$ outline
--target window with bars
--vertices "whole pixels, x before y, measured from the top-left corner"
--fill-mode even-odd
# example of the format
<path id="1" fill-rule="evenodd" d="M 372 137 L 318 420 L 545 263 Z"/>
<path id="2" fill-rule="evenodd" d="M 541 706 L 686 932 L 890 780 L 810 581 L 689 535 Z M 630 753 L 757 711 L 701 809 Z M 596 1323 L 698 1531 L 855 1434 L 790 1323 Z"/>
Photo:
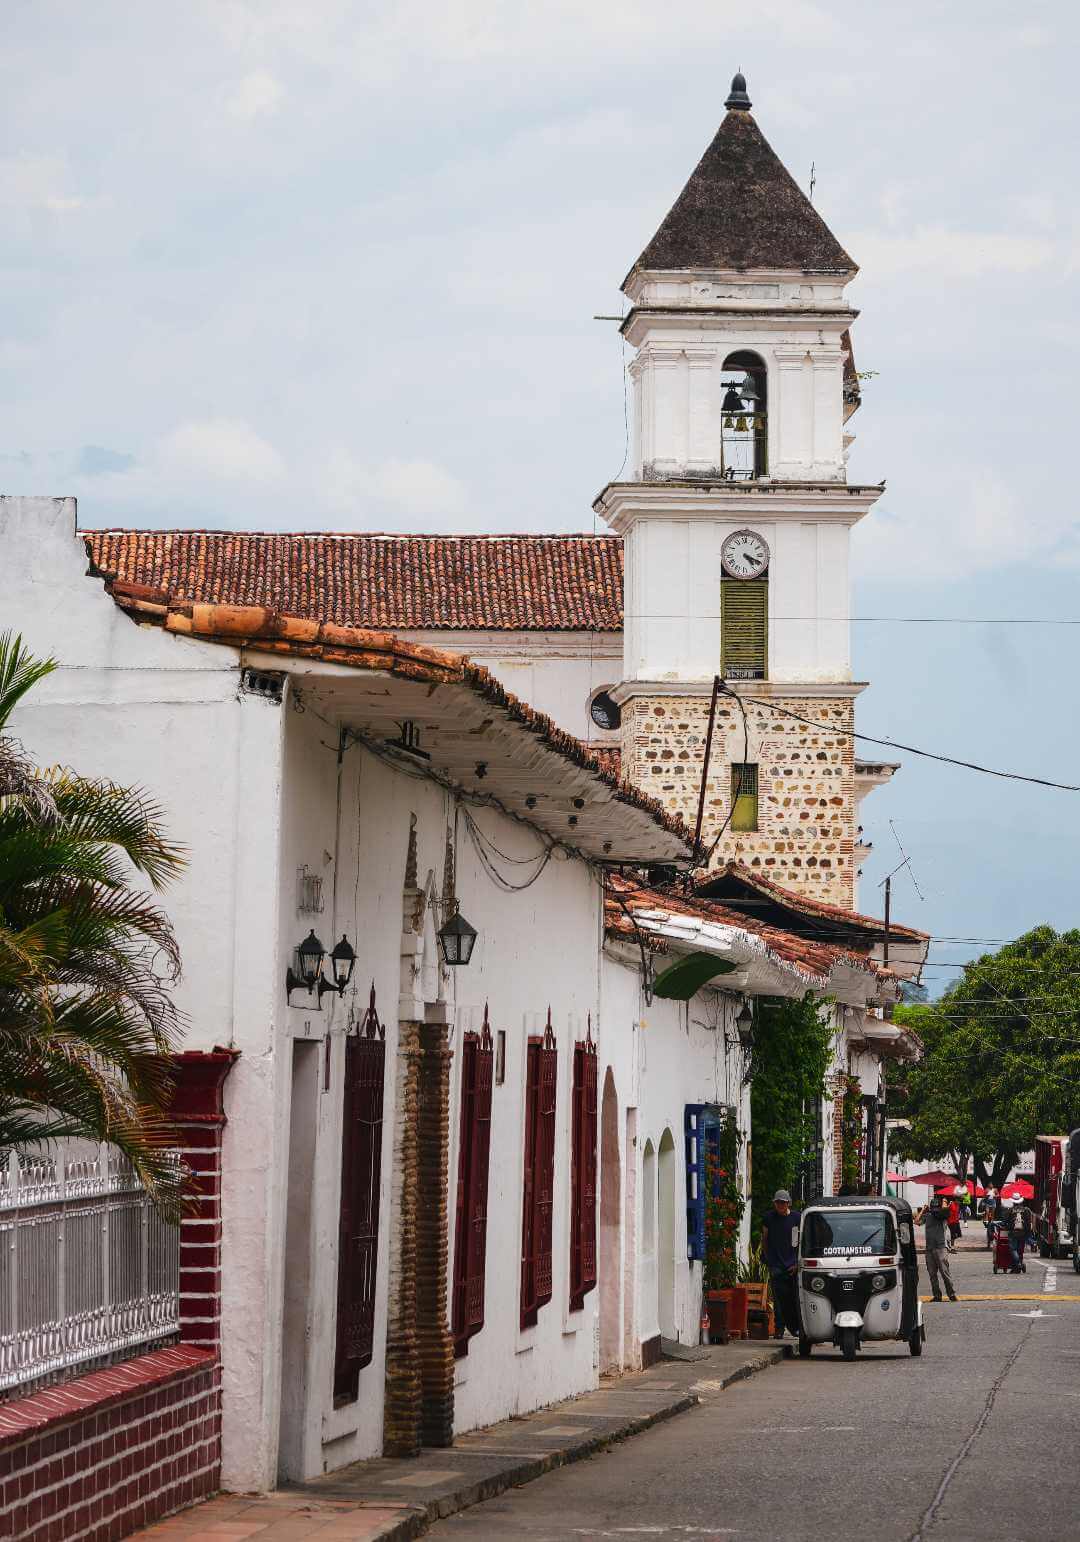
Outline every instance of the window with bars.
<path id="1" fill-rule="evenodd" d="M 721 673 L 725 679 L 767 679 L 768 585 L 767 577 L 749 580 L 726 578 L 721 580 Z"/>
<path id="2" fill-rule="evenodd" d="M 750 832 L 758 830 L 758 765 L 754 763 L 731 763 L 731 795 L 733 807 L 730 829 L 734 832 Z"/>
<path id="3" fill-rule="evenodd" d="M 494 1060 L 492 1037 L 486 1014 L 481 1034 L 467 1032 L 463 1038 L 453 1289 L 451 1322 L 456 1357 L 467 1354 L 469 1340 L 481 1330 L 484 1322 L 488 1178 Z"/>
<path id="4" fill-rule="evenodd" d="M 590 1033 L 585 1040 L 575 1043 L 573 1073 L 570 1310 L 582 1309 L 586 1295 L 595 1288 L 597 1280 L 596 1236 L 597 1158 L 597 1053 Z"/>
<path id="5" fill-rule="evenodd" d="M 804 1161 L 799 1168 L 796 1183 L 798 1204 L 803 1205 L 824 1194 L 824 1099 L 820 1094 L 803 1104 L 803 1112 L 807 1117 L 808 1127 L 812 1127 L 812 1143 L 809 1147 Z"/>
<path id="6" fill-rule="evenodd" d="M 341 1190 L 339 1228 L 337 1308 L 334 1386 L 335 1405 L 357 1400 L 360 1372 L 373 1357 L 376 1278 L 379 1224 L 385 1045 L 383 1028 L 377 1017 L 373 989 L 370 1006 L 359 1031 L 346 1037 Z"/>
<path id="7" fill-rule="evenodd" d="M 557 1049 L 549 1013 L 544 1035 L 529 1037 L 527 1049 L 520 1321 L 523 1328 L 535 1325 L 540 1308 L 552 1297 L 552 1242 Z"/>

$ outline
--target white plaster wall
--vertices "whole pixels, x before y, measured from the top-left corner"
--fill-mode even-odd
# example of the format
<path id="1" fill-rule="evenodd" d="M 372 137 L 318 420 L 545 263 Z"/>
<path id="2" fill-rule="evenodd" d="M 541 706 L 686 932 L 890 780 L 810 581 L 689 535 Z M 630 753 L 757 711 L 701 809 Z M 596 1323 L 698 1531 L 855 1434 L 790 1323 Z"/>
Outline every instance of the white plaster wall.
<path id="1" fill-rule="evenodd" d="M 769 546 L 769 679 L 774 682 L 848 682 L 852 679 L 849 638 L 849 525 L 841 523 L 755 518 L 751 512 L 743 520 L 652 516 L 636 520 L 626 536 L 625 679 L 657 681 L 711 681 L 721 658 L 721 550 L 726 537 L 737 529 L 752 528 Z"/>
<path id="2" fill-rule="evenodd" d="M 843 419 L 843 354 L 839 341 L 847 319 L 819 317 L 813 324 L 794 318 L 754 318 L 729 315 L 714 317 L 638 318 L 630 336 L 639 349 L 630 369 L 634 390 L 635 478 L 709 474 L 721 468 L 723 382 L 737 377 L 737 370 L 723 368 L 723 359 L 735 351 L 751 350 L 764 361 L 767 376 L 768 474 L 777 480 L 843 481 L 846 476 Z"/>
<path id="3" fill-rule="evenodd" d="M 596 727 L 589 715 L 589 701 L 599 689 L 617 684 L 623 673 L 622 639 L 620 634 L 584 632 L 566 633 L 538 632 L 449 632 L 439 629 L 402 632 L 403 637 L 432 646 L 462 652 L 488 669 L 510 691 L 537 710 L 547 714 L 566 731 L 592 742 L 618 744 L 618 732 L 608 733 Z"/>
<path id="4" fill-rule="evenodd" d="M 685 1107 L 692 1103 L 731 1103 L 738 1107 L 744 1142 L 740 1159 L 740 1181 L 745 1189 L 746 1140 L 751 1140 L 749 1089 L 741 1087 L 738 1067 L 725 1049 L 724 1026 L 731 1032 L 737 1000 L 711 992 L 698 993 L 688 1004 L 656 998 L 645 1006 L 638 971 L 606 953 L 602 973 L 604 1037 L 601 1048 L 601 1084 L 606 1060 L 612 1067 L 620 1094 L 621 1114 L 628 1105 L 636 1110 L 636 1146 L 623 1152 L 623 1171 L 632 1170 L 636 1177 L 637 1235 L 641 1235 L 644 1197 L 643 1164 L 646 1141 L 651 1141 L 658 1155 L 664 1131 L 670 1130 L 674 1143 L 675 1194 L 673 1240 L 674 1322 L 677 1338 L 686 1344 L 699 1341 L 701 1305 L 701 1263 L 687 1259 L 685 1138 Z M 661 1273 L 658 1196 L 655 1258 L 624 1257 L 624 1267 L 635 1271 L 635 1320 L 627 1325 L 623 1359 L 630 1365 L 640 1363 L 640 1344 L 657 1333 L 657 1283 Z M 740 1246 L 746 1247 L 750 1222 L 747 1214 Z M 659 1181 L 659 1159 L 654 1170 Z"/>

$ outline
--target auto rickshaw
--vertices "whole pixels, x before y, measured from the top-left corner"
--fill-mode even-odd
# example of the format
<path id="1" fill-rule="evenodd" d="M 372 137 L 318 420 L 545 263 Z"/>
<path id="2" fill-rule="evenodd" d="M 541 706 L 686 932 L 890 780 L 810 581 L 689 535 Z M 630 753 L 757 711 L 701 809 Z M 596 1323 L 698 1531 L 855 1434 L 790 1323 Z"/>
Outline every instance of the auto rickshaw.
<path id="1" fill-rule="evenodd" d="M 846 1360 L 853 1360 L 865 1341 L 905 1340 L 913 1356 L 920 1355 L 926 1337 L 918 1291 L 918 1267 L 911 1206 L 904 1199 L 876 1196 L 822 1197 L 807 1204 L 802 1211 L 799 1245 L 799 1355 L 807 1358 L 816 1343 L 839 1346 Z"/>

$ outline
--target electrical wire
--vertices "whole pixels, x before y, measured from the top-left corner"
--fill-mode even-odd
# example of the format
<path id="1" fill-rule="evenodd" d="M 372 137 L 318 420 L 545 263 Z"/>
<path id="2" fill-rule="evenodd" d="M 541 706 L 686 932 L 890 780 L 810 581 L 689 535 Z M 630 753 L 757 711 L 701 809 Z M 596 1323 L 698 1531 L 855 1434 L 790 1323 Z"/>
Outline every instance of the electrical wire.
<path id="1" fill-rule="evenodd" d="M 777 705 L 767 699 L 749 696 L 743 697 L 722 684 L 721 692 L 737 701 L 744 700 L 774 713 L 800 722 L 821 732 L 877 744 L 932 760 L 1004 779 L 1061 790 L 1080 792 L 1080 784 L 1067 784 L 1048 779 L 988 767 L 981 764 L 925 750 L 894 740 L 872 736 L 850 729 L 822 723 Z"/>

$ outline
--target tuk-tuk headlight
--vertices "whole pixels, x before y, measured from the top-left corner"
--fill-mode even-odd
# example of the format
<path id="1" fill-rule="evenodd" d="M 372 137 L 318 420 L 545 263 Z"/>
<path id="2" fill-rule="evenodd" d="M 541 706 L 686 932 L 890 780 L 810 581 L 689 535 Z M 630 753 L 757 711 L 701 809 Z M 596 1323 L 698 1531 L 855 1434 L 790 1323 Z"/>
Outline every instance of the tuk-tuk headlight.
<path id="1" fill-rule="evenodd" d="M 873 1276 L 871 1281 L 872 1289 L 876 1292 L 882 1291 L 886 1288 L 887 1282 L 886 1277 L 880 1273 Z"/>
<path id="2" fill-rule="evenodd" d="M 812 1291 L 819 1293 L 825 1291 L 825 1280 L 819 1276 L 813 1278 L 810 1282 L 810 1287 Z"/>

